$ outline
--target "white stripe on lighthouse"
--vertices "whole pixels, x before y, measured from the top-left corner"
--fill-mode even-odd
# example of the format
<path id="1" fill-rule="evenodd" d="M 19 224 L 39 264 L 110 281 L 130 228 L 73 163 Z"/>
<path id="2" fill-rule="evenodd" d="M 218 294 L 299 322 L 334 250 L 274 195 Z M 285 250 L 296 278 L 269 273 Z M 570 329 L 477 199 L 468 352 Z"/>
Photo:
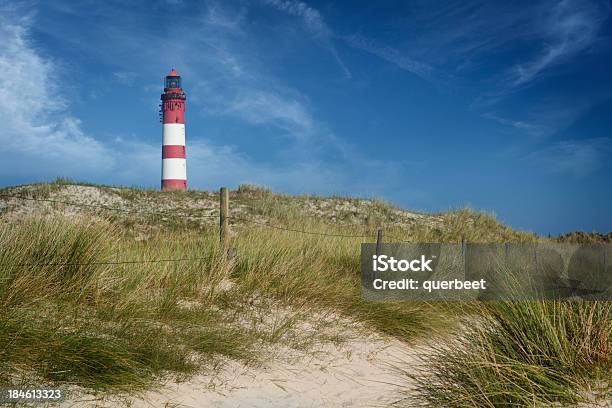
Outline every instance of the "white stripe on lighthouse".
<path id="1" fill-rule="evenodd" d="M 163 124 L 163 145 L 185 145 L 185 124 Z"/>
<path id="2" fill-rule="evenodd" d="M 176 179 L 177 180 L 186 180 L 186 160 L 177 158 L 171 158 L 167 159 L 162 159 L 162 180 Z"/>

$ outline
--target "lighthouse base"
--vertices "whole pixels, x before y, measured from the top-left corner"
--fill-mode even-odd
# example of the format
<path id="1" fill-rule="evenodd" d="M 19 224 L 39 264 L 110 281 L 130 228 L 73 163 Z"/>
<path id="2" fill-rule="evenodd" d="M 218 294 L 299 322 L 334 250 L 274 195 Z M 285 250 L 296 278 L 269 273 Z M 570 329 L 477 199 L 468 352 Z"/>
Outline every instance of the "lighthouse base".
<path id="1" fill-rule="evenodd" d="M 166 179 L 168 180 L 162 180 L 161 187 L 162 191 L 186 191 L 186 180 L 170 179 Z"/>

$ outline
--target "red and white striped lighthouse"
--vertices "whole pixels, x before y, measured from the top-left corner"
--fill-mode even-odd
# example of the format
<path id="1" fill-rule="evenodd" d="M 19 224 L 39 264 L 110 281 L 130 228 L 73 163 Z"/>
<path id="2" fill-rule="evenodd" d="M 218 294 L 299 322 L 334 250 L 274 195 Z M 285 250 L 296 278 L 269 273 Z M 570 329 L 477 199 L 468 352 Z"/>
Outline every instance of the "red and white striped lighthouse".
<path id="1" fill-rule="evenodd" d="M 162 169 L 161 186 L 162 190 L 175 190 L 186 191 L 186 163 L 185 132 L 184 117 L 186 96 L 181 87 L 181 78 L 173 67 L 165 79 L 165 83 L 164 92 L 161 96 L 161 107 L 163 127 L 162 156 Z"/>

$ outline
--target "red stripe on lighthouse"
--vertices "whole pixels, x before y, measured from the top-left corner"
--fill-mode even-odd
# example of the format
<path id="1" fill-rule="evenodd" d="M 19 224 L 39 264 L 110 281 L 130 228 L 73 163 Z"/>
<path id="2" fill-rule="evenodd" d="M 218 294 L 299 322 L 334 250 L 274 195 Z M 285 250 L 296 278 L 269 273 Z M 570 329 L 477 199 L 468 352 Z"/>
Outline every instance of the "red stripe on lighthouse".
<path id="1" fill-rule="evenodd" d="M 166 145 L 162 146 L 162 159 L 176 158 L 180 158 L 182 159 L 186 158 L 186 153 L 185 146 L 179 145 Z"/>
<path id="2" fill-rule="evenodd" d="M 178 108 L 173 110 L 167 109 L 164 106 L 163 111 L 163 123 L 166 124 L 177 123 L 184 124 L 184 110 Z"/>
<path id="3" fill-rule="evenodd" d="M 186 180 L 168 179 L 166 180 L 162 180 L 162 189 L 165 190 L 178 190 L 185 191 L 186 189 Z"/>

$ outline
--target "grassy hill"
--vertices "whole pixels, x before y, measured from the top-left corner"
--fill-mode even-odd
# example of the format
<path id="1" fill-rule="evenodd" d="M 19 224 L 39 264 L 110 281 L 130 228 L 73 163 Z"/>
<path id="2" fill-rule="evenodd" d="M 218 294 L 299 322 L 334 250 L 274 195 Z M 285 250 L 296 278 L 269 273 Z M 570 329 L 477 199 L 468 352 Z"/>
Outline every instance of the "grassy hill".
<path id="1" fill-rule="evenodd" d="M 233 256 L 227 256 L 218 245 L 218 193 L 202 192 L 175 193 L 70 183 L 59 179 L 56 183 L 11 187 L 0 191 L 0 385 L 58 384 L 84 392 L 129 393 L 148 389 L 166 378 L 184 379 L 201 372 L 219 371 L 232 360 L 247 365 L 265 364 L 279 352 L 311 351 L 323 344 L 340 344 L 350 336 L 385 335 L 408 345 L 437 338 L 438 346 L 424 362 L 426 369 L 420 375 L 410 367 L 401 368 L 420 385 L 399 405 L 414 406 L 414 400 L 433 406 L 549 406 L 554 402 L 574 403 L 592 398 L 583 391 L 597 389 L 597 396 L 608 394 L 612 331 L 609 302 L 527 302 L 516 308 L 509 301 L 483 305 L 406 302 L 367 302 L 362 299 L 359 276 L 359 243 L 373 241 L 377 228 L 383 228 L 388 241 L 439 242 L 529 242 L 542 238 L 506 227 L 490 216 L 464 209 L 440 214 L 423 214 L 400 209 L 378 200 L 279 195 L 262 188 L 243 186 L 230 194 Z"/>
<path id="2" fill-rule="evenodd" d="M 439 214 L 428 214 L 401 209 L 379 199 L 358 199 L 345 197 L 293 196 L 272 193 L 269 189 L 242 184 L 237 190 L 230 191 L 230 224 L 238 230 L 266 224 L 288 227 L 299 227 L 312 226 L 317 230 L 348 231 L 374 237 L 378 228 L 383 228 L 390 237 L 400 240 L 419 242 L 459 242 L 463 239 L 473 242 L 515 242 L 532 241 L 536 239 L 533 234 L 514 230 L 498 222 L 492 215 L 475 212 L 469 209 L 461 209 Z M 218 226 L 219 206 L 219 192 L 190 191 L 185 193 L 73 183 L 62 179 L 52 183 L 27 185 L 0 189 L 0 216 L 6 221 L 17 220 L 25 216 L 54 214 L 81 215 L 103 219 L 130 229 L 135 233 L 146 234 L 162 230 L 188 231 L 199 230 L 214 230 Z"/>

